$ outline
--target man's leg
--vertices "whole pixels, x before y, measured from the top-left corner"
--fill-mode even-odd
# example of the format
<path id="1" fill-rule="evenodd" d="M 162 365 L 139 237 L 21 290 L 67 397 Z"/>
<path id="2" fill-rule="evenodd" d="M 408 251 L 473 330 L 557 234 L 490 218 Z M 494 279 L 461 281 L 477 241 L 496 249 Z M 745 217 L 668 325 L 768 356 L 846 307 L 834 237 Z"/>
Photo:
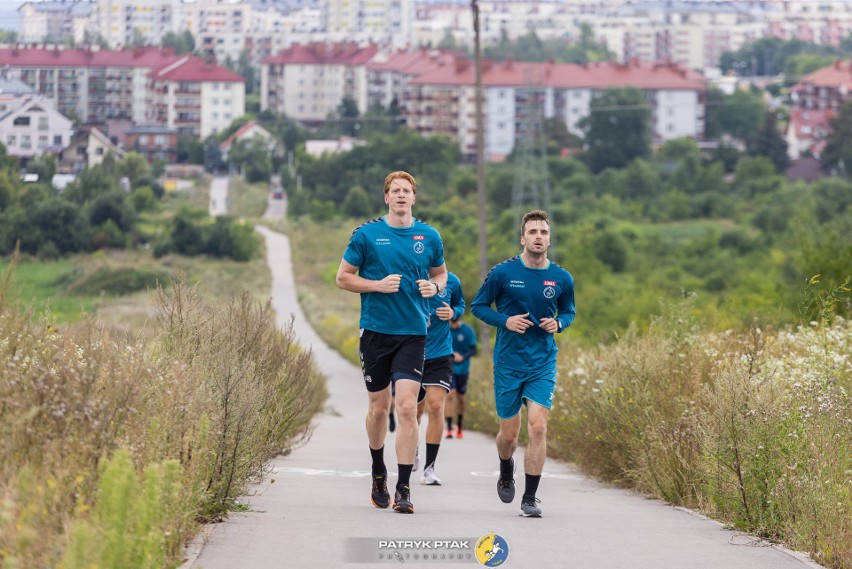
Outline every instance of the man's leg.
<path id="1" fill-rule="evenodd" d="M 429 418 L 426 433 L 426 458 L 421 483 L 428 485 L 441 485 L 440 479 L 435 474 L 434 469 L 443 433 L 443 426 L 444 404 L 447 392 L 446 388 L 436 385 L 428 385 L 426 389 L 426 398 L 425 402 Z"/>
<path id="2" fill-rule="evenodd" d="M 411 503 L 409 485 L 418 439 L 418 425 L 416 416 L 417 398 L 421 386 L 419 381 L 401 378 L 395 382 L 395 405 L 398 425 L 396 439 L 396 451 L 398 463 L 399 475 L 394 503 L 394 510 L 403 513 L 413 513 L 414 509 Z"/>
<path id="3" fill-rule="evenodd" d="M 368 392 L 369 403 L 366 421 L 366 427 L 368 438 L 370 448 L 375 450 L 382 449 L 384 446 L 388 427 L 388 423 L 387 419 L 391 404 L 391 394 L 390 385 L 383 390 L 375 392 Z"/>
<path id="4" fill-rule="evenodd" d="M 445 399 L 445 417 L 447 432 L 447 438 L 452 438 L 453 428 L 453 424 L 454 404 L 456 391 L 453 388 L 447 395 Z"/>
<path id="5" fill-rule="evenodd" d="M 538 488 L 546 456 L 546 440 L 548 409 L 528 400 L 527 405 L 527 415 L 529 442 L 525 452 L 524 468 L 525 472 L 525 489 L 522 499 L 520 515 L 527 517 L 537 517 L 541 516 L 541 510 L 537 505 L 536 493 Z"/>
<path id="6" fill-rule="evenodd" d="M 391 402 L 391 390 L 389 386 L 379 392 L 368 392 L 368 410 L 366 418 L 366 427 L 372 462 L 372 478 L 371 501 L 378 508 L 388 508 L 390 501 L 390 496 L 387 490 L 387 471 L 384 461 L 383 452 L 388 425 L 387 418 Z"/>
<path id="7" fill-rule="evenodd" d="M 510 503 L 514 500 L 515 490 L 514 472 L 515 468 L 513 454 L 517 447 L 518 437 L 520 429 L 520 413 L 508 419 L 501 419 L 499 431 L 496 440 L 498 455 L 500 462 L 500 472 L 497 485 L 499 498 L 505 503 Z"/>

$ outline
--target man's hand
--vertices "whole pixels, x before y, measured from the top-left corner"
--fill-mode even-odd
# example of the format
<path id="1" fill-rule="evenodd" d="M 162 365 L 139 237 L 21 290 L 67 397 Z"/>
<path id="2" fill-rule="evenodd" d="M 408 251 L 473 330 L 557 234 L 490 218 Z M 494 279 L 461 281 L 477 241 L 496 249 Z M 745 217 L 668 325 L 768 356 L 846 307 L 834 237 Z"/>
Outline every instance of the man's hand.
<path id="1" fill-rule="evenodd" d="M 528 312 L 523 314 L 509 317 L 506 323 L 506 328 L 511 331 L 523 334 L 526 329 L 534 325 L 533 322 L 526 318 L 529 314 Z"/>
<path id="2" fill-rule="evenodd" d="M 454 313 L 453 309 L 449 305 L 447 302 L 443 302 L 443 306 L 436 308 L 436 314 L 440 320 L 447 321 L 451 319 Z"/>
<path id="3" fill-rule="evenodd" d="M 429 280 L 421 279 L 416 281 L 418 285 L 420 293 L 423 298 L 430 298 L 436 294 L 437 294 L 437 285 Z"/>
<path id="4" fill-rule="evenodd" d="M 557 333 L 559 328 L 558 321 L 554 318 L 542 318 L 539 326 L 547 332 L 553 334 Z"/>
<path id="5" fill-rule="evenodd" d="M 400 274 L 390 274 L 383 279 L 377 282 L 377 288 L 376 292 L 386 293 L 389 294 L 397 292 L 400 286 L 401 276 Z"/>
<path id="6" fill-rule="evenodd" d="M 463 361 L 464 359 L 462 355 L 457 352 L 455 352 L 453 353 L 454 361 L 457 363 L 459 363 Z"/>

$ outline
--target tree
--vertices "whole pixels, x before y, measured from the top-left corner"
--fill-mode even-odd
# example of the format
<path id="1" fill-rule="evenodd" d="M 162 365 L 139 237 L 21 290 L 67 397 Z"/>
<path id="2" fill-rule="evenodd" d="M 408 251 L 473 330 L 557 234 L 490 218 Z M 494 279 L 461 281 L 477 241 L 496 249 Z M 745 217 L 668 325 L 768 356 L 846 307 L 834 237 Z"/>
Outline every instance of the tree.
<path id="1" fill-rule="evenodd" d="M 586 156 L 587 163 L 593 172 L 599 172 L 607 168 L 622 168 L 636 158 L 647 157 L 650 153 L 650 117 L 651 111 L 641 91 L 633 87 L 609 88 L 591 102 L 589 115 L 579 122 L 579 126 L 584 132 L 587 149 Z"/>
<path id="2" fill-rule="evenodd" d="M 827 143 L 821 157 L 822 168 L 827 172 L 834 172 L 847 177 L 852 169 L 852 99 L 842 106 L 838 115 L 829 122 L 830 132 L 827 138 Z"/>
<path id="3" fill-rule="evenodd" d="M 357 104 L 353 98 L 346 96 L 342 100 L 340 104 L 337 108 L 337 114 L 341 123 L 340 132 L 353 137 L 357 136 L 360 126 L 358 123 L 359 112 Z"/>
<path id="4" fill-rule="evenodd" d="M 180 34 L 170 31 L 163 35 L 161 42 L 161 48 L 173 48 L 176 55 L 180 55 L 186 53 L 191 53 L 195 48 L 195 40 L 192 34 L 189 30 L 185 30 Z"/>
<path id="5" fill-rule="evenodd" d="M 744 90 L 739 89 L 724 99 L 718 119 L 721 131 L 741 140 L 748 140 L 759 126 L 766 110 L 766 106 L 760 95 Z"/>
<path id="6" fill-rule="evenodd" d="M 790 162 L 788 154 L 788 144 L 778 129 L 776 113 L 771 111 L 767 111 L 761 126 L 749 140 L 747 147 L 747 151 L 750 156 L 764 156 L 770 159 L 778 172 L 785 172 L 789 166 Z"/>

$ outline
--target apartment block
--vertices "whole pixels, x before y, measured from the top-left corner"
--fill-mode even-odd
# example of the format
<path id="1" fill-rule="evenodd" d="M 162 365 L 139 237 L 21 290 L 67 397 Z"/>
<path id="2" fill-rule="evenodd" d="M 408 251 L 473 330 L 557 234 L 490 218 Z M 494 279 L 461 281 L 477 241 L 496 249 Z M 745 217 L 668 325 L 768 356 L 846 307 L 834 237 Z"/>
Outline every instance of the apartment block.
<path id="1" fill-rule="evenodd" d="M 176 129 L 182 135 L 205 138 L 227 128 L 233 120 L 245 113 L 245 80 L 235 73 L 212 62 L 189 56 L 184 56 L 172 64 L 150 72 L 148 86 L 147 124 Z"/>
<path id="2" fill-rule="evenodd" d="M 311 122 L 325 121 L 329 114 L 335 114 L 344 97 L 352 99 L 361 113 L 368 111 L 368 93 L 367 64 L 377 53 L 377 46 L 362 47 L 351 43 L 336 44 L 296 44 L 265 60 L 261 72 L 261 109 L 282 113 L 293 119 Z"/>

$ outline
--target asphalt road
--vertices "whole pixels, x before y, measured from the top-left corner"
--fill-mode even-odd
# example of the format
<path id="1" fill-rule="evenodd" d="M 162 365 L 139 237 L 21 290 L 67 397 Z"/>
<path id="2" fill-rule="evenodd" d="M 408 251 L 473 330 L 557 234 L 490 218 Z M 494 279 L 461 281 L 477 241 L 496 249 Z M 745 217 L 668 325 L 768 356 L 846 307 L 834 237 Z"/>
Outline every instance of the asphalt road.
<path id="1" fill-rule="evenodd" d="M 435 470 L 444 482 L 440 487 L 420 486 L 418 472 L 412 476 L 412 499 L 417 513 L 405 515 L 372 507 L 369 497 L 369 456 L 364 425 L 367 398 L 359 370 L 323 344 L 307 323 L 296 301 L 288 238 L 263 228 L 258 229 L 267 239 L 268 258 L 273 274 L 272 302 L 280 325 L 294 315 L 297 333 L 303 345 L 309 345 L 328 380 L 329 398 L 324 412 L 316 418 L 312 437 L 305 445 L 273 461 L 273 473 L 251 489 L 250 512 L 232 514 L 227 521 L 209 528 L 199 554 L 185 562 L 185 567 L 205 569 L 238 569 L 376 567 L 389 563 L 422 566 L 480 566 L 476 549 L 478 539 L 493 534 L 501 536 L 509 553 L 501 566 L 521 568 L 644 569 L 793 569 L 820 567 L 804 556 L 723 528 L 720 524 L 680 508 L 597 483 L 559 461 L 547 460 L 539 492 L 544 517 L 538 519 L 518 517 L 520 488 L 514 504 L 503 504 L 496 495 L 497 459 L 493 438 L 468 431 L 464 439 L 443 441 Z M 387 464 L 394 465 L 393 435 L 389 435 L 385 454 Z M 514 457 L 522 465 L 522 449 Z M 522 485 L 523 476 L 520 470 L 516 477 Z"/>

